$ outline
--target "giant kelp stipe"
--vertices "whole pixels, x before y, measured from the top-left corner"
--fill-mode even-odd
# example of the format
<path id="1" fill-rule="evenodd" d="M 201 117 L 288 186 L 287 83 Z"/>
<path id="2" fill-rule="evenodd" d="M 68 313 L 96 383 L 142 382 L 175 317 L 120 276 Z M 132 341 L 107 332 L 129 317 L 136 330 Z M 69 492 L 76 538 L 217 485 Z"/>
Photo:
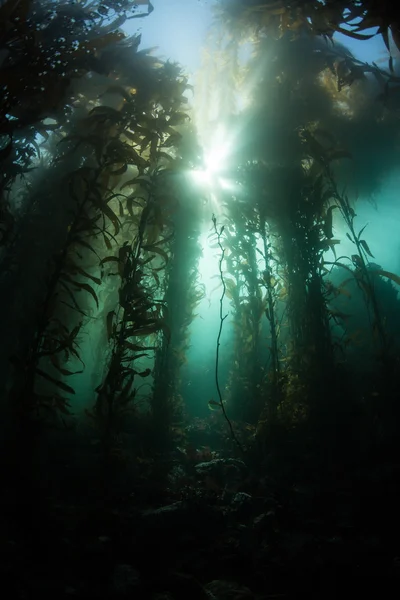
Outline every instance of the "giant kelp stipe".
<path id="1" fill-rule="evenodd" d="M 398 383 L 400 324 L 398 241 L 375 236 L 361 215 L 368 202 L 383 205 L 386 187 L 399 176 L 399 20 L 392 4 L 345 0 L 322 2 L 220 0 L 213 3 L 213 20 L 199 73 L 192 79 L 182 66 L 142 47 L 140 34 L 127 35 L 133 23 L 149 23 L 154 8 L 148 0 L 71 1 L 3 0 L 0 4 L 0 170 L 1 350 L 0 354 L 3 575 L 14 597 L 29 598 L 49 590 L 55 597 L 108 598 L 118 597 L 231 599 L 299 596 L 331 588 L 333 572 L 370 586 L 372 577 L 389 586 L 397 577 L 399 418 Z M 367 63 L 335 38 L 338 33 L 365 46 L 380 35 L 387 50 L 387 64 Z M 394 250 L 391 264 L 381 262 L 380 245 Z"/>

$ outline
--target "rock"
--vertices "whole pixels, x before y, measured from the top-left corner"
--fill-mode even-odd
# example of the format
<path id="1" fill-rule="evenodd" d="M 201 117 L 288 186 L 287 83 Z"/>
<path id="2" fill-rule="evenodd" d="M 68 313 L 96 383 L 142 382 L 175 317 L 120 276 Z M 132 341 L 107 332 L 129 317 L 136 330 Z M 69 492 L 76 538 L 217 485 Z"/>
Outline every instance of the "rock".
<path id="1" fill-rule="evenodd" d="M 272 533 L 277 533 L 279 530 L 279 526 L 275 511 L 271 510 L 261 514 L 256 517 L 253 521 L 253 526 L 254 530 L 261 533 L 265 532 Z"/>
<path id="2" fill-rule="evenodd" d="M 233 487 L 239 483 L 245 478 L 247 471 L 247 467 L 243 461 L 229 458 L 224 459 L 219 458 L 200 463 L 195 466 L 195 470 L 198 476 L 203 479 L 210 478 L 215 485 L 223 490 L 227 488 Z"/>
<path id="3" fill-rule="evenodd" d="M 112 579 L 111 592 L 120 596 L 131 595 L 138 586 L 140 582 L 140 574 L 135 568 L 128 564 L 120 564 L 115 567 Z"/>
<path id="4" fill-rule="evenodd" d="M 252 496 L 251 495 L 244 492 L 237 492 L 233 497 L 231 503 L 232 507 L 236 509 L 239 509 L 246 505 L 250 504 L 252 500 Z"/>
<path id="5" fill-rule="evenodd" d="M 192 500 L 179 501 L 162 507 L 147 510 L 142 513 L 142 526 L 144 526 L 146 531 L 150 529 L 157 530 L 158 541 L 165 540 L 171 543 L 171 531 L 175 530 L 179 533 L 179 537 L 186 536 L 208 536 L 215 535 L 215 532 L 219 530 L 223 523 L 223 513 L 218 507 L 214 507 L 203 501 Z"/>
<path id="6" fill-rule="evenodd" d="M 168 505 L 153 509 L 149 509 L 142 512 L 142 517 L 147 518 L 155 518 L 160 517 L 161 519 L 166 517 L 166 515 L 170 515 L 182 510 L 185 508 L 185 504 L 183 501 L 179 501 Z"/>
<path id="7" fill-rule="evenodd" d="M 235 515 L 236 519 L 248 519 L 252 514 L 254 510 L 252 500 L 252 496 L 244 492 L 238 492 L 232 497 L 230 505 Z"/>
<path id="8" fill-rule="evenodd" d="M 199 463 L 195 466 L 195 468 L 198 474 L 203 474 L 214 475 L 232 470 L 238 472 L 243 473 L 248 469 L 243 461 L 236 459 L 228 458 L 222 459 L 218 458 L 210 461 Z"/>
<path id="9" fill-rule="evenodd" d="M 187 477 L 185 470 L 179 465 L 175 465 L 171 470 L 168 475 L 168 479 L 171 484 L 175 484 L 181 480 Z"/>
<path id="10" fill-rule="evenodd" d="M 250 589 L 233 581 L 215 580 L 207 584 L 204 588 L 210 600 L 253 600 L 254 596 Z"/>

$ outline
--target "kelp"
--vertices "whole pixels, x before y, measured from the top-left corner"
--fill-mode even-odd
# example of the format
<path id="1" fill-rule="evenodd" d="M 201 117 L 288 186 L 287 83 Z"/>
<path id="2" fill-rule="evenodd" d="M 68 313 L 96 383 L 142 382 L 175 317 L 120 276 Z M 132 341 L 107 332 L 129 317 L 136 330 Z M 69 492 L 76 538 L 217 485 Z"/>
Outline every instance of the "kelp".
<path id="1" fill-rule="evenodd" d="M 341 215 L 350 230 L 348 234 L 357 249 L 346 268 L 361 281 L 371 313 L 371 321 L 375 336 L 386 356 L 389 347 L 378 307 L 373 298 L 367 265 L 374 253 L 362 230 L 356 235 L 353 220 L 355 215 L 348 197 L 339 191 L 337 182 L 348 164 L 353 164 L 354 143 L 352 130 L 362 132 L 369 126 L 387 140 L 386 129 L 392 126 L 395 140 L 395 118 L 378 103 L 361 101 L 360 94 L 374 87 L 373 78 L 387 107 L 389 92 L 399 84 L 390 56 L 388 71 L 359 61 L 344 47 L 331 40 L 335 31 L 360 39 L 371 39 L 363 33 L 365 24 L 372 22 L 379 27 L 389 51 L 388 29 L 397 25 L 394 13 L 368 19 L 377 10 L 369 1 L 359 3 L 358 17 L 361 28 L 349 23 L 354 6 L 344 2 L 314 3 L 282 2 L 219 2 L 216 8 L 216 34 L 226 62 L 218 74 L 226 82 L 235 68 L 240 44 L 246 42 L 251 45 L 252 55 L 233 81 L 238 97 L 248 86 L 250 91 L 245 108 L 234 116 L 225 114 L 224 118 L 238 135 L 236 152 L 232 152 L 230 173 L 238 187 L 230 194 L 224 191 L 228 238 L 232 237 L 232 256 L 227 256 L 226 291 L 231 300 L 235 322 L 234 342 L 240 350 L 235 357 L 235 369 L 228 386 L 237 392 L 237 399 L 248 397 L 252 406 L 261 395 L 264 408 L 260 417 L 262 436 L 271 436 L 271 430 L 265 423 L 285 423 L 286 432 L 296 423 L 305 425 L 325 410 L 333 411 L 335 373 L 342 368 L 343 351 L 332 333 L 335 326 L 345 326 L 348 315 L 332 308 L 329 301 L 336 292 L 329 284 L 328 262 L 344 263 L 337 250 L 340 243 L 334 228 L 336 215 Z M 251 372 L 257 358 L 250 358 L 252 345 L 257 344 L 258 330 L 253 328 L 253 308 L 257 306 L 270 327 L 262 326 L 262 333 L 269 329 L 269 338 L 259 346 L 269 351 L 271 370 L 259 379 Z M 255 246 L 254 232 L 260 235 L 258 251 L 264 262 L 264 274 L 251 258 L 251 248 L 245 249 L 246 239 L 252 239 L 250 246 Z M 246 289 L 249 273 L 259 279 L 257 287 Z M 267 288 L 260 304 L 257 297 L 264 279 Z M 330 393 L 319 394 L 328 382 L 333 385 Z M 365 174 L 360 171 L 358 184 L 364 185 Z M 333 252 L 334 262 L 327 259 L 326 252 Z M 259 387 L 249 392 L 249 382 Z M 221 108 L 229 110 L 221 96 Z M 337 293 L 345 295 L 346 289 L 341 287 Z M 371 189 L 377 183 L 370 178 Z"/>
<path id="2" fill-rule="evenodd" d="M 13 363 L 24 368 L 18 371 L 18 383 L 13 394 L 20 397 L 15 403 L 32 414 L 44 407 L 60 414 L 69 414 L 70 398 L 76 392 L 67 379 L 82 372 L 83 365 L 78 344 L 91 324 L 92 315 L 101 308 L 99 291 L 104 281 L 104 268 L 109 261 L 115 263 L 122 282 L 119 291 L 119 309 L 109 312 L 105 324 L 110 344 L 117 344 L 103 390 L 116 397 L 116 405 L 123 407 L 135 396 L 131 389 L 134 376 L 148 377 L 150 369 L 135 369 L 127 364 L 145 357 L 152 345 L 142 347 L 138 341 L 163 331 L 167 338 L 170 334 L 163 315 L 167 309 L 162 302 L 154 303 L 144 299 L 154 293 L 169 257 L 166 245 L 172 236 L 164 234 L 168 216 L 176 200 L 161 191 L 167 171 L 174 168 L 174 145 L 181 137 L 173 126 L 186 120 L 188 116 L 179 109 L 186 82 L 176 67 L 155 62 L 147 52 L 138 51 L 139 37 L 117 44 L 124 36 L 108 31 L 101 37 L 97 25 L 98 13 L 88 13 L 80 6 L 73 18 L 87 35 L 81 44 L 86 60 L 93 59 L 86 67 L 103 75 L 85 80 L 84 63 L 78 69 L 76 63 L 82 53 L 69 48 L 72 69 L 82 80 L 86 95 L 79 94 L 69 109 L 73 115 L 67 121 L 60 119 L 46 131 L 47 124 L 40 127 L 40 132 L 49 148 L 58 139 L 54 158 L 48 168 L 49 173 L 63 171 L 61 201 L 66 203 L 58 244 L 59 249 L 46 258 L 46 281 L 39 310 L 33 308 L 37 320 L 34 336 L 28 344 L 20 347 Z M 45 30 L 49 40 L 64 26 L 68 28 L 71 6 L 60 4 L 58 13 L 52 14 L 53 32 Z M 114 83 L 116 55 L 121 57 L 117 87 Z M 51 202 L 50 193 L 37 198 L 42 207 Z M 142 291 L 142 276 L 153 283 L 147 292 Z M 34 118 L 53 116 L 43 103 L 43 113 Z M 82 363 L 78 370 L 67 365 L 72 359 Z M 73 28 L 64 33 L 67 40 L 75 35 Z M 122 369 L 118 376 L 115 372 L 116 361 Z M 97 271 L 84 265 L 97 263 Z M 68 172 L 68 167 L 75 162 L 78 167 Z M 36 207 L 28 195 L 27 206 Z M 97 414 L 103 412 L 98 401 Z M 62 398 L 57 390 L 68 394 Z M 100 104 L 104 98 L 111 104 Z M 7 146 L 4 156 L 11 154 Z M 133 242 L 124 241 L 127 235 Z M 163 90 L 155 97 L 158 88 Z"/>
<path id="3" fill-rule="evenodd" d="M 393 36 L 394 43 L 400 50 L 399 27 L 399 19 L 395 5 L 388 0 L 377 5 L 373 0 L 360 0 L 354 3 L 347 0 L 331 0 L 325 3 L 317 2 L 300 3 L 296 0 L 287 1 L 281 0 L 264 1 L 252 0 L 221 0 L 215 10 L 217 18 L 224 22 L 227 28 L 237 32 L 242 28 L 242 35 L 247 31 L 253 31 L 258 35 L 266 33 L 276 38 L 289 34 L 294 38 L 303 34 L 311 34 L 332 39 L 333 34 L 337 32 L 354 39 L 363 41 L 371 39 L 375 35 L 381 35 L 390 54 L 389 33 Z M 363 32 L 376 28 L 378 32 L 369 34 Z"/>
<path id="4" fill-rule="evenodd" d="M 101 2 L 81 3 L 29 0 L 22 0 L 16 3 L 8 0 L 0 7 L 0 88 L 2 99 L 0 106 L 0 171 L 2 175 L 0 193 L 0 212 L 2 235 L 9 237 L 13 222 L 12 213 L 7 196 L 15 179 L 28 173 L 35 159 L 40 158 L 40 151 L 37 141 L 39 135 L 47 139 L 52 131 L 58 130 L 67 122 L 73 106 L 77 99 L 75 91 L 77 81 L 92 72 L 108 76 L 112 70 L 112 66 L 107 67 L 103 54 L 106 48 L 125 38 L 124 34 L 118 29 L 127 18 L 142 17 L 151 12 L 153 6 L 148 2 L 149 13 L 137 13 L 136 5 L 129 6 L 120 2 L 109 2 L 107 6 Z M 121 10 L 124 4 L 124 11 L 114 23 L 108 21 Z"/>

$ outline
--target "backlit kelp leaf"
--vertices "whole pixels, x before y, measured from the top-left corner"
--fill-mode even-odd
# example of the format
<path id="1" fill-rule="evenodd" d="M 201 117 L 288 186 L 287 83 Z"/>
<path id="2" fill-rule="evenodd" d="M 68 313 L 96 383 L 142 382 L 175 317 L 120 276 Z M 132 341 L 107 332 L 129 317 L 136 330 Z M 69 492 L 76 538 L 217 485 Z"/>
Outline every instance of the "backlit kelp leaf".
<path id="1" fill-rule="evenodd" d="M 351 259 L 353 263 L 356 267 L 363 267 L 363 262 L 361 258 L 358 254 L 353 254 L 351 257 Z"/>
<path id="2" fill-rule="evenodd" d="M 360 239 L 360 237 L 365 229 L 367 227 L 368 223 L 362 227 L 358 234 L 357 239 Z M 350 239 L 351 239 L 349 235 L 350 234 L 347 234 Z"/>
<path id="3" fill-rule="evenodd" d="M 334 239 L 330 239 L 328 240 L 326 239 L 321 241 L 321 243 L 320 247 L 325 251 L 331 249 L 336 259 L 337 257 L 335 246 L 339 244 L 340 244 L 340 240 Z"/>
<path id="4" fill-rule="evenodd" d="M 123 134 L 121 134 L 133 142 L 137 145 L 141 144 L 142 137 L 138 131 L 133 132 L 127 129 L 124 129 Z"/>
<path id="5" fill-rule="evenodd" d="M 337 293 L 341 294 L 349 298 L 351 298 L 352 297 L 350 292 L 346 289 L 340 286 L 336 288 L 335 288 Z"/>
<path id="6" fill-rule="evenodd" d="M 98 285 L 101 285 L 102 281 L 99 278 L 92 275 L 74 263 L 73 262 L 69 262 L 65 265 L 64 269 L 68 272 L 72 274 L 79 274 L 91 280 Z"/>
<path id="7" fill-rule="evenodd" d="M 134 96 L 125 88 L 123 86 L 119 86 L 115 85 L 116 86 L 110 86 L 104 93 L 99 96 L 100 98 L 104 96 L 105 95 L 111 94 L 118 95 L 122 96 L 127 102 L 132 102 Z"/>
<path id="8" fill-rule="evenodd" d="M 68 156 L 76 151 L 80 145 L 85 144 L 95 147 L 97 159 L 101 158 L 103 141 L 99 136 L 93 135 L 89 135 L 85 136 L 77 134 L 71 134 L 67 135 L 57 142 L 57 146 L 64 146 L 69 143 L 73 142 L 69 150 L 63 150 L 62 156 L 64 159 Z"/>
<path id="9" fill-rule="evenodd" d="M 76 51 L 76 55 L 83 55 L 89 52 L 95 52 L 106 47 L 111 44 L 123 40 L 126 36 L 121 32 L 112 32 L 105 35 L 86 42 L 80 43 L 78 48 Z"/>
<path id="10" fill-rule="evenodd" d="M 116 169 L 112 170 L 110 170 L 111 175 L 114 176 L 120 176 L 124 174 L 127 170 L 128 169 L 128 165 L 127 164 L 123 164 L 122 166 Z"/>
<path id="11" fill-rule="evenodd" d="M 65 281 L 62 280 L 62 278 L 68 279 L 66 280 L 68 281 L 72 280 L 65 274 L 61 273 L 59 281 L 59 285 L 64 289 L 72 301 L 74 308 L 80 312 L 81 312 L 81 309 L 73 293 Z"/>
<path id="12" fill-rule="evenodd" d="M 343 288 L 345 286 L 349 283 L 353 283 L 355 281 L 353 276 L 352 278 L 348 278 L 344 280 L 339 284 L 339 288 Z"/>
<path id="13" fill-rule="evenodd" d="M 132 187 L 140 183 L 140 181 L 138 177 L 136 177 L 132 179 L 127 181 L 121 185 L 120 189 L 122 190 L 127 187 Z"/>
<path id="14" fill-rule="evenodd" d="M 143 137 L 140 143 L 140 150 L 142 154 L 151 144 L 154 137 L 158 140 L 158 136 L 157 135 L 152 133 L 150 135 Z"/>
<path id="15" fill-rule="evenodd" d="M 83 368 L 82 370 L 74 371 L 74 372 L 64 368 L 59 364 L 59 360 L 58 356 L 54 355 L 50 355 L 50 359 L 53 365 L 62 375 L 66 376 L 70 376 L 78 374 L 83 373 Z"/>
<path id="16" fill-rule="evenodd" d="M 141 208 L 142 208 L 144 203 L 146 203 L 146 202 L 145 198 L 138 196 L 135 194 L 131 194 L 126 200 L 126 206 L 129 213 L 132 218 L 136 217 L 133 212 L 133 205 L 135 205 Z M 140 199 L 143 202 L 139 202 Z"/>
<path id="17" fill-rule="evenodd" d="M 160 151 L 158 152 L 157 153 L 157 158 L 163 158 L 167 159 L 170 163 L 177 163 L 176 159 L 172 156 L 169 154 L 165 152 Z"/>
<path id="18" fill-rule="evenodd" d="M 338 318 L 342 320 L 345 320 L 351 317 L 353 315 L 345 313 L 344 313 L 335 309 L 327 309 L 328 314 L 334 318 L 334 319 Z"/>
<path id="19" fill-rule="evenodd" d="M 146 238 L 145 245 L 149 247 L 153 245 L 159 238 L 162 228 L 162 223 L 157 221 L 156 221 L 147 227 L 146 232 Z M 146 224 L 147 219 L 143 218 L 143 220 Z M 142 217 L 145 217 L 144 213 L 142 213 Z"/>
<path id="20" fill-rule="evenodd" d="M 140 377 L 144 378 L 150 375 L 152 371 L 150 370 L 152 369 L 148 368 L 141 372 L 134 370 L 135 375 L 139 375 Z"/>
<path id="21" fill-rule="evenodd" d="M 96 294 L 92 287 L 88 284 L 74 280 L 65 272 L 64 272 L 59 276 L 65 279 L 78 290 L 84 290 L 91 294 L 96 303 L 96 306 L 99 307 L 98 299 Z M 78 309 L 80 308 L 74 296 L 68 286 L 64 282 L 60 281 L 60 283 L 64 284 L 64 288 L 69 292 L 70 297 L 72 297 L 73 301 L 76 305 Z"/>
<path id="22" fill-rule="evenodd" d="M 51 382 L 68 393 L 72 394 L 76 394 L 75 393 L 74 389 L 70 386 L 61 381 L 59 381 L 51 376 L 47 373 L 39 368 L 36 368 L 36 372 L 38 375 Z"/>
<path id="23" fill-rule="evenodd" d="M 329 207 L 326 213 L 326 214 L 323 225 L 323 229 L 325 236 L 329 239 L 333 238 L 333 209 L 338 208 L 337 204 Z"/>
<path id="24" fill-rule="evenodd" d="M 126 337 L 138 337 L 147 336 L 157 332 L 161 328 L 154 326 L 151 326 L 147 327 L 142 327 L 140 328 L 130 327 L 125 330 L 125 333 Z"/>
<path id="25" fill-rule="evenodd" d="M 143 248 L 142 249 L 152 253 L 158 254 L 160 256 L 164 258 L 166 264 L 168 262 L 169 258 L 167 253 L 162 249 L 154 245 L 145 245 L 141 247 Z"/>
<path id="26" fill-rule="evenodd" d="M 71 304 L 64 300 L 60 300 L 60 304 L 62 304 L 67 307 L 78 312 L 83 315 L 83 316 L 88 317 L 87 313 L 84 312 L 79 306 L 75 306 Z"/>
<path id="27" fill-rule="evenodd" d="M 124 347 L 131 350 L 135 352 L 137 351 L 148 350 L 155 350 L 158 348 L 155 346 L 143 346 L 139 344 L 135 344 L 127 341 L 124 341 Z"/>
<path id="28" fill-rule="evenodd" d="M 145 357 L 149 357 L 149 354 L 147 353 L 142 353 L 134 355 L 130 356 L 127 356 L 124 360 L 128 362 L 132 362 L 140 358 Z"/>
<path id="29" fill-rule="evenodd" d="M 387 278 L 394 282 L 398 285 L 400 285 L 400 276 L 397 275 L 393 273 L 383 270 L 371 270 L 370 272 Z"/>
<path id="30" fill-rule="evenodd" d="M 53 394 L 50 396 L 35 394 L 34 397 L 35 402 L 35 406 L 39 408 L 47 411 L 52 412 L 56 411 L 68 416 L 73 415 L 72 411 L 68 410 L 72 407 L 71 406 L 67 398 L 62 397 L 58 394 Z"/>
<path id="31" fill-rule="evenodd" d="M 165 141 L 160 146 L 167 147 L 177 146 L 182 138 L 182 134 L 175 133 L 170 135 L 169 135 Z"/>
<path id="32" fill-rule="evenodd" d="M 171 234 L 165 237 L 158 240 L 152 244 L 153 248 L 155 246 L 157 246 L 157 247 L 166 243 L 174 239 L 175 235 L 176 234 L 172 233 Z"/>
<path id="33" fill-rule="evenodd" d="M 88 284 L 74 281 L 75 282 L 71 282 L 79 289 L 82 289 L 88 292 L 92 296 L 95 301 L 97 308 L 99 307 L 99 303 L 98 298 L 95 292 L 92 287 Z"/>
<path id="34" fill-rule="evenodd" d="M 110 193 L 112 194 L 103 200 L 107 203 L 116 198 L 121 198 L 125 199 L 128 197 L 124 194 L 120 193 Z M 111 192 L 112 192 L 112 190 L 108 190 Z"/>
<path id="35" fill-rule="evenodd" d="M 114 227 L 114 235 L 118 235 L 120 228 L 120 222 L 117 216 L 113 211 L 108 205 L 98 194 L 97 194 L 92 197 L 92 201 L 95 206 L 100 209 L 107 218 L 113 223 Z"/>
<path id="36" fill-rule="evenodd" d="M 90 244 L 80 236 L 74 236 L 71 241 L 72 244 L 77 244 L 82 246 L 94 253 L 98 258 L 100 258 L 96 251 L 91 244 Z"/>
<path id="37" fill-rule="evenodd" d="M 391 51 L 389 39 L 389 29 L 388 25 L 381 25 L 378 30 L 376 34 L 381 34 L 389 55 L 391 55 Z"/>
<path id="38" fill-rule="evenodd" d="M 220 402 L 216 402 L 215 400 L 211 399 L 208 402 L 208 408 L 213 411 L 222 409 L 222 406 Z"/>
<path id="39" fill-rule="evenodd" d="M 148 16 L 153 12 L 154 8 L 155 7 L 151 4 L 150 0 L 135 0 L 132 5 L 147 5 L 148 9 L 147 13 L 141 12 L 136 13 L 138 14 L 131 15 L 129 16 L 129 20 L 139 18 L 143 18 Z"/>
<path id="40" fill-rule="evenodd" d="M 373 254 L 372 254 L 366 241 L 364 240 L 359 240 L 359 242 L 362 246 L 365 251 L 370 257 L 375 258 Z"/>
<path id="41" fill-rule="evenodd" d="M 112 250 L 112 245 L 108 236 L 106 233 L 103 233 L 103 236 L 104 242 L 108 250 Z"/>
<path id="42" fill-rule="evenodd" d="M 109 164 L 121 162 L 125 162 L 127 164 L 132 164 L 138 167 L 139 170 L 145 168 L 149 163 L 143 158 L 140 155 L 131 145 L 118 139 L 114 139 L 107 144 L 107 156 Z"/>
<path id="43" fill-rule="evenodd" d="M 171 335 L 170 329 L 163 319 L 150 319 L 148 320 L 143 320 L 141 323 L 143 324 L 136 325 L 129 327 L 125 330 L 125 334 L 126 338 L 132 337 L 136 337 L 147 336 L 158 332 L 162 329 L 169 343 Z"/>
<path id="44" fill-rule="evenodd" d="M 119 263 L 120 261 L 121 260 L 117 257 L 115 256 L 109 256 L 102 259 L 101 258 L 100 264 L 101 266 L 108 262 L 115 262 Z"/>
<path id="45" fill-rule="evenodd" d="M 190 120 L 190 116 L 185 113 L 181 112 L 174 112 L 170 117 L 168 121 L 168 125 L 173 126 L 179 125 L 184 123 L 186 120 Z"/>
<path id="46" fill-rule="evenodd" d="M 347 30 L 343 28 L 338 25 L 337 24 L 335 28 L 337 32 L 341 33 L 346 36 L 350 37 L 357 40 L 366 40 L 371 39 L 376 36 L 373 34 L 370 35 L 357 33 L 354 31 Z"/>
<path id="47" fill-rule="evenodd" d="M 347 259 L 349 257 L 341 257 L 333 262 L 331 261 L 324 261 L 324 264 L 341 267 L 342 268 L 350 272 L 353 276 L 355 275 L 354 271 L 351 267 L 340 262 L 339 263 L 340 258 L 343 258 Z"/>

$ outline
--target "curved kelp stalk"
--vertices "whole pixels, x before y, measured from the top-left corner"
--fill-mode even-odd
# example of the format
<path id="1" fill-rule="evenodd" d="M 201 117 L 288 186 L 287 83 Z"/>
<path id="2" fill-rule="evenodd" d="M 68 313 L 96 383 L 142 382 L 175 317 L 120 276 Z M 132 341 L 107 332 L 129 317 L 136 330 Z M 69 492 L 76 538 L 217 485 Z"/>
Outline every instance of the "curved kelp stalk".
<path id="1" fill-rule="evenodd" d="M 231 437 L 233 441 L 238 447 L 242 454 L 244 454 L 244 448 L 236 435 L 231 422 L 227 414 L 223 399 L 219 381 L 219 363 L 220 341 L 223 328 L 223 324 L 228 315 L 229 314 L 223 315 L 223 303 L 226 291 L 225 281 L 222 266 L 224 260 L 225 250 L 221 242 L 221 238 L 224 231 L 224 226 L 218 229 L 215 215 L 213 215 L 212 220 L 215 234 L 217 237 L 217 243 L 221 253 L 219 260 L 219 273 L 223 289 L 220 298 L 220 302 L 219 315 L 220 321 L 216 345 L 215 376 L 215 380 L 219 402 L 211 401 L 214 405 L 211 407 L 219 406 L 228 425 Z"/>

